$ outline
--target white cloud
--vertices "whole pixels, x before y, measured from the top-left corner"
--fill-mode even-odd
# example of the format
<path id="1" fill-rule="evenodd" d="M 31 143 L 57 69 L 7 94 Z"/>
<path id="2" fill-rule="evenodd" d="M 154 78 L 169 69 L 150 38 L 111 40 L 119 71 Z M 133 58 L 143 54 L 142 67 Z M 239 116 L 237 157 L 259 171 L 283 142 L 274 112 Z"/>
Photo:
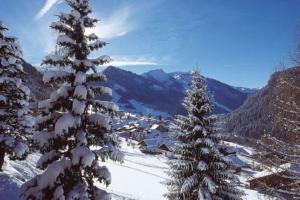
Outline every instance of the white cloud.
<path id="1" fill-rule="evenodd" d="M 158 65 L 157 61 L 156 63 L 152 58 L 143 57 L 140 57 L 135 59 L 131 58 L 124 57 L 118 58 L 117 56 L 115 60 L 113 56 L 112 57 L 113 60 L 109 63 L 105 65 L 108 66 L 118 66 L 116 67 L 129 66 L 146 65 Z"/>
<path id="2" fill-rule="evenodd" d="M 130 14 L 132 13 L 130 8 L 128 7 L 123 7 L 116 10 L 112 13 L 112 15 L 107 18 L 100 19 L 100 20 L 96 27 L 92 29 L 88 29 L 86 33 L 91 33 L 93 32 L 101 38 L 103 39 L 107 39 L 124 36 L 125 35 L 129 32 L 133 30 L 133 26 L 132 22 L 129 22 Z"/>
<path id="3" fill-rule="evenodd" d="M 46 0 L 46 1 L 43 7 L 37 14 L 35 17 L 35 19 L 39 19 L 45 15 L 56 3 L 60 1 L 61 0 Z"/>
<path id="4" fill-rule="evenodd" d="M 144 65 L 157 65 L 157 63 L 156 62 L 146 61 L 138 61 L 132 60 L 130 61 L 116 60 L 114 61 L 113 61 L 106 65 L 119 66 L 129 66 Z"/>

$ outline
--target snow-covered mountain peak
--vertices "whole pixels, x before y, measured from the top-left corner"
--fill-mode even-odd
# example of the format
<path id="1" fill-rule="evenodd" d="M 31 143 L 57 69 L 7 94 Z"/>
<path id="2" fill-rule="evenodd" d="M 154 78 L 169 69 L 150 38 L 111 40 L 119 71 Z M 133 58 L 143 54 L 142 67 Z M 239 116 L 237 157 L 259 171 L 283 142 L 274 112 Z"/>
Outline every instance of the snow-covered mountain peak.
<path id="1" fill-rule="evenodd" d="M 182 84 L 185 89 L 188 89 L 190 85 L 191 81 L 191 73 L 189 72 L 173 72 L 175 73 L 170 73 L 171 76 L 176 80 L 182 83 Z"/>
<path id="2" fill-rule="evenodd" d="M 169 75 L 171 74 L 166 73 L 163 69 L 155 69 L 143 74 L 144 77 L 146 77 L 154 79 L 160 82 L 166 82 L 171 81 L 169 80 L 173 77 Z"/>

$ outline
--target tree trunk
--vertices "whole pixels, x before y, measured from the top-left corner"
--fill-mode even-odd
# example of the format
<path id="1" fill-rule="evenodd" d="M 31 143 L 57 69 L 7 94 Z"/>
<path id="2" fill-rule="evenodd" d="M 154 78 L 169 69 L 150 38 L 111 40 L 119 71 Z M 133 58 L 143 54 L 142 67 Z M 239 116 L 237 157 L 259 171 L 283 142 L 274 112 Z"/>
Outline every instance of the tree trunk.
<path id="1" fill-rule="evenodd" d="M 2 169 L 3 164 L 4 164 L 5 150 L 3 147 L 0 147 L 0 171 L 4 171 Z"/>

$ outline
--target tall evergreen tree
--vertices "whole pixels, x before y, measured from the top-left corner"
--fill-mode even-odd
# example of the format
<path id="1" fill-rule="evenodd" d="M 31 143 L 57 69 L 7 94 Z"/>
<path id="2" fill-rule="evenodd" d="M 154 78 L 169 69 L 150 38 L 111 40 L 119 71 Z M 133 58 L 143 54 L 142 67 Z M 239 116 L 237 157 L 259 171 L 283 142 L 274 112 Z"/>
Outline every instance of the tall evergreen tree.
<path id="1" fill-rule="evenodd" d="M 26 137 L 31 133 L 33 122 L 32 118 L 29 116 L 28 103 L 30 92 L 28 88 L 22 84 L 21 76 L 24 72 L 22 66 L 22 52 L 16 38 L 4 35 L 8 29 L 0 22 L 0 170 L 2 170 L 2 166 L 4 162 L 5 153 L 9 154 L 11 159 L 21 159 L 25 158 L 28 152 L 28 147 L 26 143 Z"/>
<path id="2" fill-rule="evenodd" d="M 96 68 L 98 65 L 102 65 L 110 61 L 109 56 L 103 56 L 93 59 L 89 59 L 89 54 L 93 51 L 101 48 L 107 44 L 99 40 L 99 38 L 94 34 L 87 35 L 86 28 L 93 28 L 97 20 L 89 17 L 92 11 L 89 5 L 89 0 L 65 0 L 71 9 L 70 13 L 62 13 L 58 15 L 59 21 L 52 23 L 51 28 L 58 32 L 57 45 L 58 50 L 54 53 L 46 57 L 43 63 L 50 66 L 54 66 L 59 69 L 45 72 L 43 81 L 59 88 L 51 94 L 49 99 L 39 102 L 38 106 L 39 114 L 36 120 L 36 132 L 33 137 L 41 152 L 43 154 L 37 163 L 38 167 L 45 170 L 42 174 L 35 177 L 23 185 L 21 189 L 21 195 L 27 199 L 110 199 L 109 193 L 95 186 L 94 181 L 97 180 L 108 186 L 111 182 L 111 175 L 107 168 L 99 163 L 98 159 L 104 161 L 109 158 L 113 160 L 122 161 L 122 154 L 114 147 L 117 143 L 116 139 L 111 131 L 111 114 L 119 108 L 111 102 L 95 100 L 95 95 L 111 95 L 111 89 L 95 84 L 106 79 L 102 73 L 97 73 Z M 91 150 L 91 146 L 100 148 Z"/>
<path id="3" fill-rule="evenodd" d="M 208 116 L 211 111 L 210 101 L 207 94 L 206 85 L 199 72 L 195 71 L 193 74 L 192 85 L 188 92 L 183 104 L 187 111 L 188 116 L 178 116 L 175 120 L 174 132 L 178 141 L 175 146 L 174 151 L 176 159 L 169 161 L 170 170 L 169 175 L 171 179 L 166 183 L 169 191 L 165 196 L 169 199 L 176 200 L 186 199 L 187 200 L 203 200 L 240 199 L 241 193 L 234 185 L 235 178 L 230 171 L 230 164 L 223 154 L 224 150 L 220 144 L 220 137 L 214 130 L 213 126 L 214 118 Z"/>

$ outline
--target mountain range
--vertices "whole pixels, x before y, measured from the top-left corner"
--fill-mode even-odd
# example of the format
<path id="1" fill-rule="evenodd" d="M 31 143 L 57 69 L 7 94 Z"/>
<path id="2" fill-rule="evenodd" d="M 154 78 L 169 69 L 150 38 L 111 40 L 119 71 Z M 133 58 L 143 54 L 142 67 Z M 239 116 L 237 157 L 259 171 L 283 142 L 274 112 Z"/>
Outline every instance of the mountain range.
<path id="1" fill-rule="evenodd" d="M 185 112 L 182 103 L 185 94 L 191 83 L 191 73 L 185 72 L 179 72 L 167 73 L 160 69 L 153 70 L 140 75 L 120 68 L 110 66 L 103 70 L 103 72 L 107 77 L 106 85 L 112 88 L 113 92 L 113 96 L 112 100 L 120 106 L 121 110 L 137 113 L 144 115 L 149 115 L 168 117 L 172 117 L 177 114 L 184 114 Z M 242 90 L 238 88 L 231 86 L 216 80 L 204 77 L 208 87 L 208 91 L 212 99 L 214 106 L 213 111 L 215 114 L 228 113 L 236 109 L 242 105 L 248 96 L 257 90 L 246 89 Z M 52 89 L 43 84 L 42 77 L 42 73 L 25 61 L 23 66 L 25 73 L 23 79 L 31 91 L 32 100 L 34 101 L 48 98 Z"/>
<path id="2" fill-rule="evenodd" d="M 124 110 L 143 114 L 160 115 L 167 117 L 185 113 L 182 103 L 185 94 L 191 83 L 191 73 L 185 72 L 179 72 L 167 73 L 160 69 L 150 71 L 141 75 L 115 67 L 108 67 L 103 72 L 107 77 L 108 80 L 107 85 L 113 89 L 113 101 L 115 102 Z M 223 113 L 228 113 L 236 109 L 244 103 L 244 102 L 249 95 L 250 88 L 245 92 L 234 87 L 213 79 L 205 78 L 208 87 L 208 91 L 212 99 L 214 106 L 213 112 L 218 114 Z"/>

